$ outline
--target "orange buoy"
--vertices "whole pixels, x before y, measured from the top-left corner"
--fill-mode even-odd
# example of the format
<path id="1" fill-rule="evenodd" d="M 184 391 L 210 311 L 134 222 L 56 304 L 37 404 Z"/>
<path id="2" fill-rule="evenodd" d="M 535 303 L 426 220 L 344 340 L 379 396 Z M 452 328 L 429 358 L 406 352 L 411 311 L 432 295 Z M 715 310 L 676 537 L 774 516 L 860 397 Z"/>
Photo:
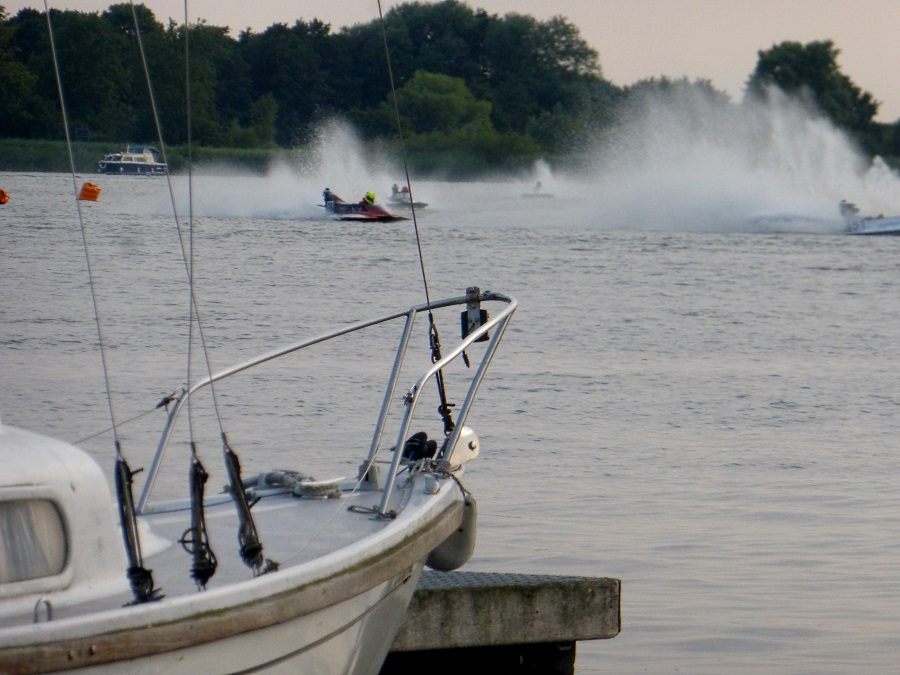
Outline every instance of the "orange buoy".
<path id="1" fill-rule="evenodd" d="M 100 187 L 87 181 L 82 187 L 78 199 L 88 201 L 97 201 L 100 193 Z"/>
<path id="2" fill-rule="evenodd" d="M 5 190 L 0 189 L 0 204 L 6 204 L 10 199 L 9 195 L 4 191 Z"/>

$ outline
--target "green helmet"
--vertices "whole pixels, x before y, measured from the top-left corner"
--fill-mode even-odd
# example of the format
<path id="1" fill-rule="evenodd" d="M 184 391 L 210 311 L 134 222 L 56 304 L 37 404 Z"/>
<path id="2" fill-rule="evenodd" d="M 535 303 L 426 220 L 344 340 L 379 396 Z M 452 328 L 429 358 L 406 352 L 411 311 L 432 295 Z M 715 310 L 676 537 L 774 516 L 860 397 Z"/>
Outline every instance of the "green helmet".
<path id="1" fill-rule="evenodd" d="M 374 204 L 376 200 L 376 196 L 374 192 L 370 191 L 366 193 L 364 197 L 364 201 L 368 204 Z"/>

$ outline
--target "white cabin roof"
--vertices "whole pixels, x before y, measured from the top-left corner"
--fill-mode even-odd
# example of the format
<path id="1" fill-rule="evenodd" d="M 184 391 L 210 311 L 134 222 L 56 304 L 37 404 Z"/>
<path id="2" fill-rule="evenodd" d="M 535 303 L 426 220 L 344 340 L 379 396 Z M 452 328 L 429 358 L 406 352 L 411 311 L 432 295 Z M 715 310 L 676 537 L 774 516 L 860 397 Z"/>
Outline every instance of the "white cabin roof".
<path id="1" fill-rule="evenodd" d="M 0 477 L 0 517 L 25 520 L 24 529 L 37 531 L 36 539 L 46 538 L 40 544 L 57 562 L 50 564 L 54 571 L 47 576 L 19 579 L 14 569 L 23 543 L 12 533 L 0 532 L 0 597 L 5 601 L 16 598 L 33 603 L 38 597 L 54 597 L 58 592 L 75 599 L 83 594 L 96 593 L 100 586 L 128 584 L 124 572 L 127 566 L 109 484 L 97 463 L 83 451 L 68 443 L 0 423 L 0 463 L 3 467 Z M 46 523 L 40 516 L 53 515 L 54 507 L 59 516 Z M 65 539 L 57 545 L 53 541 L 61 536 Z M 10 609 L 4 601 L 3 610 Z M 37 505 L 32 511 L 27 505 Z"/>

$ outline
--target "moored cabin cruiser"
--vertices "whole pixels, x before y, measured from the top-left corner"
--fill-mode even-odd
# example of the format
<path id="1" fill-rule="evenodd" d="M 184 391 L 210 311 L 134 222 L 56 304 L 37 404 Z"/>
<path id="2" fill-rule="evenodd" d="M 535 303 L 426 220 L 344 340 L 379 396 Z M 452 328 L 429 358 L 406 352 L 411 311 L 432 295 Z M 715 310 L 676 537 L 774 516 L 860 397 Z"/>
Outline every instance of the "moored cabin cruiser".
<path id="1" fill-rule="evenodd" d="M 153 146 L 145 145 L 128 145 L 125 151 L 107 154 L 98 164 L 98 173 L 113 174 L 138 174 L 165 175 L 167 171 L 167 164 L 161 161 L 161 152 Z"/>

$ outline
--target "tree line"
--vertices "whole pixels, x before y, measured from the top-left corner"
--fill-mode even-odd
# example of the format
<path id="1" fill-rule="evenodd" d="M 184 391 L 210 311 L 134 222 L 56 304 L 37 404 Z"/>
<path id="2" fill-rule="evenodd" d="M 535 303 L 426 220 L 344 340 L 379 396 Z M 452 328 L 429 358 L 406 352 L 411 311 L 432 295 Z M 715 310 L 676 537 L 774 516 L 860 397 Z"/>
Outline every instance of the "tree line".
<path id="1" fill-rule="evenodd" d="M 54 42 L 71 133 L 77 138 L 114 143 L 153 141 L 157 136 L 153 110 L 157 111 L 167 145 L 193 143 L 200 146 L 242 148 L 289 148 L 309 143 L 325 120 L 340 118 L 352 124 L 364 140 L 391 144 L 401 128 L 409 154 L 425 169 L 463 157 L 468 167 L 507 168 L 511 162 L 523 165 L 537 158 L 560 159 L 577 152 L 586 139 L 601 135 L 628 115 L 631 105 L 649 91 L 664 94 L 675 86 L 712 90 L 722 106 L 735 105 L 706 81 L 687 82 L 653 78 L 621 88 L 603 78 L 598 53 L 585 42 L 577 28 L 560 15 L 544 22 L 516 12 L 499 17 L 456 0 L 433 3 L 409 2 L 388 10 L 383 27 L 378 20 L 336 30 L 318 19 L 275 24 L 261 32 L 243 31 L 235 39 L 227 28 L 201 22 L 184 27 L 171 20 L 164 26 L 145 5 L 113 4 L 100 14 L 51 9 Z M 744 101 L 766 97 L 773 86 L 806 98 L 869 153 L 891 158 L 900 155 L 900 123 L 877 124 L 878 102 L 839 71 L 835 44 L 824 41 L 806 44 L 786 42 L 760 52 L 756 69 L 749 76 Z M 11 16 L 0 5 L 0 138 L 55 139 L 64 138 L 46 15 L 26 8 Z M 390 86 L 392 74 L 397 93 L 398 121 Z M 187 128 L 186 102 L 189 96 L 191 128 Z M 145 70 L 152 84 L 153 107 Z"/>

